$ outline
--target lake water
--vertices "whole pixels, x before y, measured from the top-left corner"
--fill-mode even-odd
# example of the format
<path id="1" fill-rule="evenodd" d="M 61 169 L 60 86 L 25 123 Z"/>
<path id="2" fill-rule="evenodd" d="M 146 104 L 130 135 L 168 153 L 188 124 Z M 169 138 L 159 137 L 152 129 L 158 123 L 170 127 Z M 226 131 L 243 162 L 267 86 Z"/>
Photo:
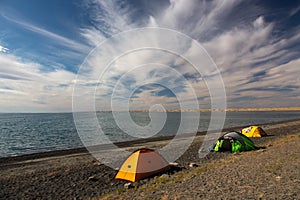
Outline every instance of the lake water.
<path id="1" fill-rule="evenodd" d="M 11 114 L 2 113 L 0 116 L 0 157 L 3 157 L 55 150 L 74 148 L 83 146 L 75 126 L 72 113 L 60 113 L 26 114 L 22 113 L 18 114 L 15 113 Z M 260 124 L 295 119 L 300 119 L 300 112 L 293 111 L 285 112 L 281 111 L 279 112 L 227 112 L 224 128 L 243 126 L 254 124 Z M 99 112 L 97 115 L 99 123 L 103 131 L 111 141 L 127 141 L 137 139 L 123 132 L 115 122 L 112 113 L 106 112 Z M 161 130 L 154 137 L 158 136 L 171 135 L 177 132 L 180 122 L 181 117 L 180 113 L 167 113 L 167 119 L 165 124 Z M 149 113 L 136 112 L 131 114 L 133 121 L 140 126 L 145 126 L 150 122 Z M 199 131 L 203 131 L 207 130 L 210 120 L 210 113 L 201 113 L 200 116 Z M 185 117 L 192 119 L 195 117 L 196 113 L 185 113 Z M 187 126 L 186 133 L 190 132 Z M 160 114 L 156 113 L 158 119 Z"/>

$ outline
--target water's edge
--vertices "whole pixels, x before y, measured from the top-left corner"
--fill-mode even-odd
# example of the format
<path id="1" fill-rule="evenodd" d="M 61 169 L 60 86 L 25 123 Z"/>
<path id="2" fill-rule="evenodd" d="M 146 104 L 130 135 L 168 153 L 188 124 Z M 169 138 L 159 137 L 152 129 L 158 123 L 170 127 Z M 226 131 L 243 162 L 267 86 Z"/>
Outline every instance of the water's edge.
<path id="1" fill-rule="evenodd" d="M 80 147 L 78 148 L 74 148 L 59 150 L 52 150 L 43 152 L 39 152 L 27 154 L 12 156 L 4 157 L 0 157 L 0 166 L 4 166 L 9 164 L 11 163 L 24 161 L 29 160 L 46 158 L 64 156 L 68 155 L 85 154 L 89 154 L 88 150 L 84 147 Z M 141 145 L 145 143 L 152 142 L 164 141 L 172 139 L 175 136 L 161 136 L 159 137 L 155 137 L 151 138 L 134 140 L 130 141 L 123 142 L 119 142 L 113 143 L 116 145 L 120 147 L 120 148 L 136 146 L 137 145 Z M 262 126 L 271 125 L 284 124 L 289 122 L 300 121 L 300 117 L 299 119 L 286 120 L 278 122 L 274 122 L 261 124 L 252 124 Z M 236 130 L 236 131 L 246 126 L 238 126 L 236 127 L 226 128 L 221 130 L 223 132 L 231 131 L 232 130 Z M 200 131 L 202 132 L 197 132 L 197 136 L 202 135 L 204 135 L 208 132 L 204 131 Z M 97 148 L 105 149 L 106 145 L 104 143 L 103 145 L 99 145 Z M 188 137 L 188 135 L 182 135 L 182 137 Z M 220 130 L 216 130 L 212 132 L 219 131 L 221 131 Z"/>

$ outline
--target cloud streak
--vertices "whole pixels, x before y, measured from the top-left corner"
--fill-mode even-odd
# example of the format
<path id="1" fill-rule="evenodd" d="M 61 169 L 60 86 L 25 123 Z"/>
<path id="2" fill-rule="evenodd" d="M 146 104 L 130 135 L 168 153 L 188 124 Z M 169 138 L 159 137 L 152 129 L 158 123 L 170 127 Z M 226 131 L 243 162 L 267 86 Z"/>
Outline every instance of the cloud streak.
<path id="1" fill-rule="evenodd" d="M 5 18 L 7 20 L 11 22 L 15 23 L 28 30 L 38 34 L 56 41 L 57 44 L 64 45 L 64 46 L 80 52 L 85 52 L 91 49 L 90 48 L 90 47 L 81 43 L 78 43 L 78 42 L 62 36 L 47 30 L 42 28 L 26 22 L 20 19 L 18 19 L 2 14 L 1 16 Z"/>

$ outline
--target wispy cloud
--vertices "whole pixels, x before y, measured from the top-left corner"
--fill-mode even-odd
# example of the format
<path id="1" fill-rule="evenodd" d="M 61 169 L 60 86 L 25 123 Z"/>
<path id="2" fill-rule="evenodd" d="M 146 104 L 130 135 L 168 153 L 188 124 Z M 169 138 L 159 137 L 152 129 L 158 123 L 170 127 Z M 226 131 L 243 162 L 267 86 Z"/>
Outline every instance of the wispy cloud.
<path id="1" fill-rule="evenodd" d="M 0 45 L 0 52 L 5 53 L 9 51 L 9 49 Z"/>
<path id="2" fill-rule="evenodd" d="M 81 29 L 81 33 L 87 40 L 91 45 L 95 46 L 102 42 L 107 38 L 115 34 L 119 33 L 123 31 L 132 29 L 133 28 L 137 28 L 137 25 L 133 23 L 130 17 L 131 12 L 132 13 L 133 8 L 131 8 L 124 2 L 119 2 L 95 0 L 87 0 L 89 1 L 84 1 L 83 5 L 88 11 L 90 16 L 91 22 L 93 25 L 92 27 L 86 28 Z"/>
<path id="3" fill-rule="evenodd" d="M 61 69 L 59 70 L 48 72 L 40 71 L 41 65 L 37 63 L 25 61 L 21 58 L 10 54 L 0 54 L 0 110 L 7 112 L 17 112 L 52 111 L 71 111 L 71 98 L 73 82 L 75 78 L 75 74 Z M 40 101 L 42 97 L 44 104 L 36 104 Z M 62 89 L 61 85 L 65 85 Z"/>
<path id="4" fill-rule="evenodd" d="M 296 14 L 300 11 L 300 6 L 299 6 L 295 8 L 290 12 L 290 16 L 292 16 Z"/>
<path id="5" fill-rule="evenodd" d="M 11 22 L 15 23 L 28 30 L 31 31 L 48 38 L 56 42 L 57 44 L 62 45 L 66 47 L 71 48 L 74 50 L 82 52 L 86 52 L 86 51 L 90 50 L 90 47 L 86 45 L 73 40 L 62 36 L 42 28 L 35 25 L 22 20 L 22 19 L 15 18 L 7 15 L 6 14 L 2 14 L 2 17 Z"/>
<path id="6" fill-rule="evenodd" d="M 298 80 L 294 75 L 285 71 L 274 73 L 272 71 L 287 62 L 292 62 L 298 58 L 296 54 L 291 48 L 299 38 L 299 34 L 296 32 L 290 37 L 285 37 L 285 35 L 273 35 L 277 24 L 274 22 L 266 22 L 264 16 L 264 9 L 252 6 L 253 13 L 248 13 L 251 17 L 232 23 L 229 21 L 234 21 L 232 12 L 238 10 L 238 6 L 241 6 L 241 2 L 233 0 L 227 1 L 185 1 L 179 0 L 175 1 L 171 1 L 165 10 L 161 10 L 160 14 L 149 15 L 148 22 L 143 24 L 145 26 L 171 28 L 187 34 L 202 43 L 217 64 L 222 73 L 226 88 L 230 106 L 248 106 L 247 99 L 251 101 L 253 107 L 256 104 L 260 106 L 269 106 L 270 96 L 274 95 L 281 100 L 279 92 L 285 92 L 285 101 L 287 105 L 296 105 L 295 97 L 295 93 L 299 92 L 299 87 L 293 87 L 297 82 L 290 83 L 290 78 Z M 105 34 L 113 34 L 122 31 L 141 26 L 133 23 L 134 19 L 129 18 L 133 15 L 127 7 L 124 9 L 116 4 L 112 3 L 104 4 L 98 1 L 94 1 L 103 12 L 94 13 L 95 17 L 100 29 L 105 24 L 103 21 L 106 17 L 106 13 L 111 13 L 111 17 L 106 18 L 111 27 L 105 26 Z M 137 61 L 144 62 L 151 60 L 151 57 L 156 57 L 159 62 L 170 65 L 174 65 L 170 58 L 159 57 L 154 53 L 150 53 L 146 57 L 141 55 L 128 57 L 121 63 L 127 63 L 127 67 L 119 64 L 115 67 L 111 68 L 109 73 L 114 75 L 105 77 L 106 82 L 110 82 L 110 86 L 114 86 L 115 81 L 112 77 L 117 77 L 125 71 L 130 69 L 129 65 L 138 66 Z M 204 84 L 200 84 L 204 80 L 193 82 L 193 86 L 198 92 L 199 96 L 203 95 L 207 96 L 208 92 Z M 187 66 L 186 63 L 179 63 L 176 68 L 181 74 L 194 75 Z M 142 73 L 132 74 L 133 79 L 145 78 Z M 299 74 L 299 69 L 293 64 L 291 68 L 295 74 Z M 194 53 L 191 49 L 186 49 L 184 53 L 190 55 Z M 91 41 L 91 43 L 100 41 L 92 37 L 88 37 Z M 135 98 L 137 101 L 144 102 L 144 98 Z M 130 41 L 118 45 L 126 45 L 130 46 Z M 280 77 L 280 87 L 275 80 Z M 151 91 L 146 101 L 151 101 Z M 164 77 L 157 77 L 156 81 L 162 80 Z M 255 12 L 259 15 L 255 18 L 252 17 Z M 256 96 L 255 100 L 247 97 Z M 125 84 L 123 90 L 129 89 Z M 258 77 L 258 75 L 261 71 L 265 72 Z M 118 13 L 122 13 L 122 20 Z M 142 93 L 135 96 L 142 97 Z M 159 41 L 154 38 L 154 43 Z M 94 32 L 90 29 L 90 35 Z M 174 87 L 179 86 L 175 82 Z M 108 86 L 107 90 L 113 89 Z M 239 98 L 239 103 L 237 103 L 237 98 Z M 295 10 L 293 14 L 299 11 Z M 144 38 L 146 41 L 150 38 Z M 287 91 L 283 88 L 289 88 Z M 201 62 L 200 56 L 198 61 Z"/>

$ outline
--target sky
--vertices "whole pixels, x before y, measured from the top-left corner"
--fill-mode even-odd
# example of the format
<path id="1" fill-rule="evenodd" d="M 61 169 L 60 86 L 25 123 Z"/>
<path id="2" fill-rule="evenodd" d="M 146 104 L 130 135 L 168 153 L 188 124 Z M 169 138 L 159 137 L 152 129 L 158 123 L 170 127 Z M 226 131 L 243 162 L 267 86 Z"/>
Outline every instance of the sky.
<path id="1" fill-rule="evenodd" d="M 195 97 L 200 109 L 212 108 L 211 94 L 218 94 L 220 85 L 224 87 L 226 94 L 225 102 L 228 108 L 269 107 L 300 107 L 300 1 L 258 0 L 206 0 L 148 0 L 133 1 L 69 0 L 65 1 L 57 0 L 48 1 L 32 0 L 0 0 L 0 112 L 72 112 L 75 99 L 80 99 L 80 110 L 89 109 L 84 106 L 93 93 L 95 110 L 110 110 L 114 104 L 121 110 L 127 106 L 131 109 L 140 109 L 159 108 L 151 106 L 160 104 L 165 109 L 191 108 L 188 105 L 194 105 Z M 178 37 L 151 32 L 140 34 L 127 34 L 146 27 L 161 28 L 191 38 L 191 40 L 182 40 Z M 140 45 L 150 45 L 164 44 L 166 48 L 176 48 L 179 53 L 150 48 L 134 49 Z M 201 68 L 200 73 L 184 58 L 194 58 Z M 216 69 L 210 70 L 206 61 L 210 58 L 215 63 Z M 115 58 L 107 68 L 102 63 L 109 58 Z M 196 44 L 200 44 L 203 48 L 202 52 L 197 51 Z M 124 33 L 128 35 L 121 40 L 116 39 Z M 122 54 L 124 49 L 133 50 Z"/>

